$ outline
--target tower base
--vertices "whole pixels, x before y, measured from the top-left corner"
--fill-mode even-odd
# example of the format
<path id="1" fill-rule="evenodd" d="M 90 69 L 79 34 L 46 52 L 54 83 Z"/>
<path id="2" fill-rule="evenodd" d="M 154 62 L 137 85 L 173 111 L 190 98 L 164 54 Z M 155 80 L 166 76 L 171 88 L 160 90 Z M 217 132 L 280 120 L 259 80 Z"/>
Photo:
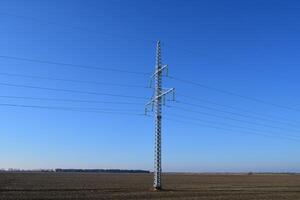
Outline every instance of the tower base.
<path id="1" fill-rule="evenodd" d="M 156 191 L 161 191 L 162 189 L 162 187 L 154 187 L 153 190 Z"/>

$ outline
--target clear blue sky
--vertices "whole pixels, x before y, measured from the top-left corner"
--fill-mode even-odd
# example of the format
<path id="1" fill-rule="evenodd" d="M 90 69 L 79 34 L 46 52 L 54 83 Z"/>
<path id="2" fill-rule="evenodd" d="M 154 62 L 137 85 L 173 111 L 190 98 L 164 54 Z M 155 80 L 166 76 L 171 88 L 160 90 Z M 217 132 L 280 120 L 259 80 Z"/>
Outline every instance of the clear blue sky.
<path id="1" fill-rule="evenodd" d="M 299 68 L 300 62 L 300 3 L 296 1 L 163 1 L 59 1 L 19 1 L 9 0 L 0 2 L 0 56 L 8 56 L 142 72 L 153 73 L 155 61 L 155 42 L 158 38 L 163 42 L 162 51 L 163 63 L 169 65 L 169 74 L 174 77 L 195 82 L 244 96 L 263 100 L 265 103 L 173 80 L 169 78 L 164 78 L 164 87 L 175 87 L 177 92 L 176 98 L 179 102 L 167 102 L 163 115 L 163 171 L 229 171 L 300 171 L 300 118 Z M 135 99 L 7 86 L 0 84 L 0 139 L 0 168 L 101 168 L 152 169 L 153 165 L 154 126 L 152 118 L 142 116 L 85 112 L 5 106 L 4 104 L 62 107 L 74 107 L 124 110 L 131 113 L 143 114 L 146 99 Z M 86 81 L 108 82 L 118 84 L 148 86 L 149 76 L 79 68 L 16 60 L 0 57 L 0 83 L 126 95 L 150 98 L 152 94 L 152 89 L 48 80 L 2 75 L 6 73 Z M 84 102 L 68 102 L 6 98 L 2 96 L 8 96 L 137 103 L 135 104 L 112 104 Z M 198 105 L 183 105 L 180 101 Z M 193 96 L 190 100 L 182 95 Z M 199 101 L 193 98 L 200 98 L 206 101 Z M 291 107 L 291 109 L 281 107 L 276 105 Z"/>

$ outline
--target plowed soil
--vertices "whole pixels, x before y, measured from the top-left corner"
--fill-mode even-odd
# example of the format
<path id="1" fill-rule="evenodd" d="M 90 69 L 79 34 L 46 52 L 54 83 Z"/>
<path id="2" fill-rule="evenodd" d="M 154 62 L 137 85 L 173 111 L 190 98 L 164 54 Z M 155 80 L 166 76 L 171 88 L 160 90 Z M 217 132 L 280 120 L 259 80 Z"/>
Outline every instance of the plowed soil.
<path id="1" fill-rule="evenodd" d="M 112 174 L 90 173 L 0 173 L 0 199 L 6 200 L 15 199 L 53 199 L 57 200 L 96 199 L 174 199 L 178 199 L 225 200 L 300 200 L 300 175 L 286 174 L 256 174 L 252 175 L 242 174 L 231 174 L 226 175 L 214 174 L 164 174 L 162 180 L 164 190 L 160 191 L 152 191 L 152 174 Z"/>

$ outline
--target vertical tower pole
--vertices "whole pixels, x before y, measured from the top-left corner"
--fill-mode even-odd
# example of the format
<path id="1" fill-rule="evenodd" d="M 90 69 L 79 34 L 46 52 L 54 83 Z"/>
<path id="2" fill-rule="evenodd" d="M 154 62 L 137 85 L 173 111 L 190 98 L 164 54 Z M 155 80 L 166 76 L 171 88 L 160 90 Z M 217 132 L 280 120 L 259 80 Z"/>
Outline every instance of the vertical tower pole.
<path id="1" fill-rule="evenodd" d="M 155 109 L 154 112 L 155 112 L 154 116 L 155 126 L 155 136 L 154 159 L 154 182 L 153 186 L 155 190 L 160 190 L 162 189 L 161 178 L 162 167 L 161 166 L 161 130 L 162 124 L 161 126 L 162 116 L 162 106 L 163 106 L 162 102 L 165 102 L 165 99 L 168 94 L 173 93 L 173 100 L 175 100 L 175 88 L 165 89 L 162 88 L 162 75 L 165 70 L 167 76 L 168 69 L 167 65 L 162 66 L 161 57 L 161 50 L 160 41 L 157 42 L 156 51 L 156 58 L 155 71 L 153 75 L 151 77 L 150 86 L 152 85 L 152 81 L 154 78 L 155 83 L 154 90 L 154 94 L 150 101 L 145 105 L 145 114 L 147 114 L 147 109 L 149 105 L 152 105 L 152 110 Z"/>
<path id="2" fill-rule="evenodd" d="M 161 67 L 162 69 L 161 62 L 161 56 L 160 41 L 157 42 L 156 56 L 155 77 L 155 96 L 154 100 L 155 118 L 155 142 L 154 163 L 154 189 L 159 190 L 161 189 L 161 170 L 162 172 L 161 165 L 161 122 L 162 118 L 161 114 L 162 100 L 162 72 Z"/>

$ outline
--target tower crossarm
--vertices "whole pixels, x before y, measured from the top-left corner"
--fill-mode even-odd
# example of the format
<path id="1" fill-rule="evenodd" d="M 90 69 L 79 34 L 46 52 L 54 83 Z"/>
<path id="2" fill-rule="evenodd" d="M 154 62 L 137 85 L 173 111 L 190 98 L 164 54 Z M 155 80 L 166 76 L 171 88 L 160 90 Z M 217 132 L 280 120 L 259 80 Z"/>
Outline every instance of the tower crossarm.
<path id="1" fill-rule="evenodd" d="M 173 99 L 171 100 L 175 101 L 175 88 L 172 88 L 168 89 L 164 92 L 161 94 L 157 96 L 152 98 L 145 106 L 147 107 L 152 104 L 159 98 L 161 98 L 170 93 L 172 93 L 172 97 Z"/>
<path id="2" fill-rule="evenodd" d="M 166 65 L 162 66 L 162 67 L 157 69 L 156 67 L 156 69 L 152 76 L 150 77 L 149 86 L 151 88 L 153 80 L 155 79 L 155 75 L 156 77 L 159 73 L 163 73 L 165 71 L 166 76 L 168 76 L 168 65 Z"/>

